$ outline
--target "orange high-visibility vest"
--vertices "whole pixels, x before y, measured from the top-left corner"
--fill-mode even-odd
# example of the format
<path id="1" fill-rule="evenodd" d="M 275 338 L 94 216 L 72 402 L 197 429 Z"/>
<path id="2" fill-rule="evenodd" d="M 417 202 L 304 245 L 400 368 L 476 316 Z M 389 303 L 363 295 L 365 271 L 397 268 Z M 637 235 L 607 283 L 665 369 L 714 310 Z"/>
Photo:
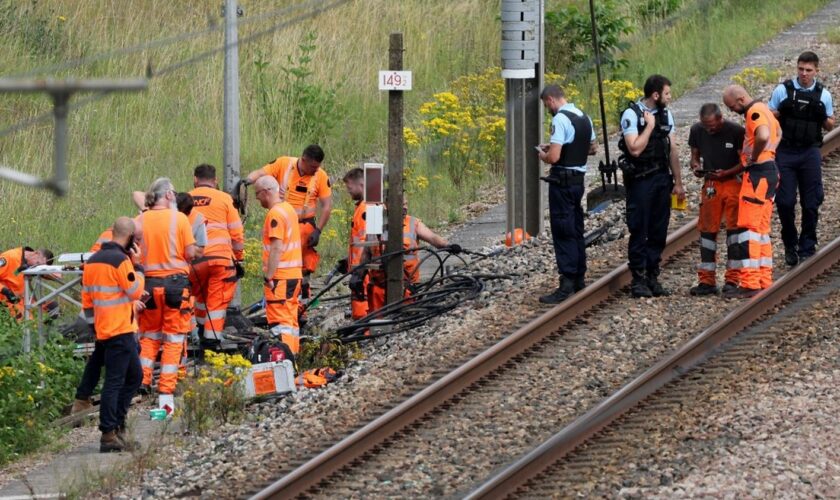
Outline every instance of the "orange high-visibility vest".
<path id="1" fill-rule="evenodd" d="M 361 263 L 363 258 L 366 238 L 366 225 L 365 221 L 366 205 L 363 201 L 359 201 L 356 205 L 351 224 L 348 258 L 348 267 L 351 269 Z"/>
<path id="2" fill-rule="evenodd" d="M 113 231 L 112 227 L 107 227 L 99 236 L 96 241 L 92 246 L 88 252 L 96 252 L 100 250 L 102 245 L 107 242 L 111 241 L 113 238 Z"/>
<path id="3" fill-rule="evenodd" d="M 263 167 L 266 173 L 275 177 L 280 185 L 280 191 L 283 196 L 283 200 L 290 203 L 301 220 L 312 218 L 316 217 L 316 199 L 325 198 L 331 195 L 331 187 L 328 175 L 321 167 L 312 176 L 300 175 L 297 166 L 298 157 L 279 157 L 273 162 Z"/>
<path id="4" fill-rule="evenodd" d="M 267 266 L 272 239 L 281 240 L 281 253 L 278 265 L 272 276 L 273 279 L 302 279 L 302 258 L 300 232 L 297 216 L 292 206 L 287 202 L 281 202 L 274 205 L 267 213 L 263 229 L 263 265 Z"/>
<path id="5" fill-rule="evenodd" d="M 28 247 L 16 247 L 0 254 L 0 292 L 6 287 L 23 300 L 24 290 L 24 277 L 21 271 L 25 269 L 24 262 L 24 251 L 33 251 L 33 249 Z M 6 302 L 5 296 L 0 295 L 0 301 Z"/>
<path id="6" fill-rule="evenodd" d="M 406 280 L 412 283 L 416 283 L 420 281 L 419 270 L 419 258 L 417 250 L 418 245 L 417 230 L 418 219 L 414 217 L 406 215 L 404 218 L 403 233 L 403 249 L 406 250 L 403 255 L 404 276 Z M 375 258 L 384 254 L 385 244 L 387 240 L 387 232 L 381 243 L 371 247 L 371 255 Z M 372 270 L 371 273 L 373 278 L 381 281 L 384 277 L 384 272 L 381 270 Z M 377 264 L 382 265 L 384 270 L 384 262 L 378 261 Z"/>
<path id="7" fill-rule="evenodd" d="M 204 252 L 205 257 L 213 256 L 228 259 L 242 260 L 244 248 L 244 235 L 243 226 L 238 212 L 233 205 L 232 199 L 230 195 L 220 190 L 205 186 L 200 186 L 190 191 L 194 201 L 193 211 L 197 211 L 205 217 L 208 240 Z"/>
<path id="8" fill-rule="evenodd" d="M 86 321 L 93 325 L 98 340 L 106 340 L 117 335 L 136 332 L 137 328 L 134 312 L 133 301 L 140 299 L 144 291 L 144 274 L 133 266 L 129 257 L 121 246 L 114 242 L 106 242 L 85 264 L 82 279 L 82 305 Z"/>
<path id="9" fill-rule="evenodd" d="M 781 127 L 778 121 L 765 103 L 755 101 L 747 107 L 745 114 L 745 127 L 746 131 L 743 146 L 741 152 L 741 157 L 742 165 L 748 165 L 754 148 L 755 140 L 755 133 L 757 128 L 762 125 L 767 126 L 770 132 L 770 137 L 767 144 L 754 163 L 763 163 L 775 159 L 777 146 L 779 145 L 782 135 Z"/>
<path id="10" fill-rule="evenodd" d="M 169 208 L 162 209 L 151 209 L 144 212 L 135 219 L 135 234 L 140 235 L 141 260 L 146 277 L 154 277 L 167 276 L 174 274 L 189 274 L 189 268 L 186 255 L 186 248 L 195 243 L 190 222 L 184 214 Z"/>

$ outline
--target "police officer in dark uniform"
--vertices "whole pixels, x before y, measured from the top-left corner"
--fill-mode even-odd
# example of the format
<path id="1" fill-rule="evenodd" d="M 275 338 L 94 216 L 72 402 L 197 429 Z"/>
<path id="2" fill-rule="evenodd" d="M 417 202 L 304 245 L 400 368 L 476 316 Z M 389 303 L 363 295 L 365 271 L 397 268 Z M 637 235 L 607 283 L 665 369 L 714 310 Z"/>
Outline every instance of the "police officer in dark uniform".
<path id="1" fill-rule="evenodd" d="M 673 192 L 681 202 L 686 197 L 682 182 L 677 148 L 673 140 L 675 126 L 672 114 L 667 108 L 671 98 L 670 80 L 660 75 L 652 75 L 646 81 L 644 87 L 644 98 L 630 105 L 622 114 L 620 120 L 622 135 L 618 145 L 623 154 L 619 157 L 619 164 L 622 169 L 626 191 L 626 214 L 628 229 L 630 233 L 628 252 L 629 267 L 632 273 L 631 294 L 635 297 L 667 296 L 671 293 L 659 283 L 661 253 L 665 246 L 670 216 L 670 197 Z"/>
<path id="2" fill-rule="evenodd" d="M 543 178 L 549 185 L 549 201 L 550 223 L 557 266 L 560 274 L 559 287 L 550 294 L 540 297 L 540 303 L 557 304 L 583 288 L 586 265 L 582 200 L 587 156 L 595 153 L 595 134 L 591 119 L 571 103 L 566 101 L 564 91 L 558 85 L 549 85 L 542 90 L 541 98 L 545 106 L 552 114 L 550 143 L 538 146 L 539 160 L 551 165 L 550 174 Z"/>
<path id="3" fill-rule="evenodd" d="M 785 250 L 785 261 L 790 267 L 814 254 L 817 241 L 816 229 L 818 218 L 818 210 L 824 199 L 821 171 L 821 157 L 819 148 L 822 144 L 822 130 L 832 130 L 835 124 L 831 94 L 815 79 L 819 69 L 819 58 L 814 52 L 806 51 L 799 56 L 797 63 L 797 79 L 788 80 L 775 88 L 768 105 L 781 124 L 783 134 L 776 158 L 780 176 L 780 183 L 775 199 L 782 228 L 781 234 Z M 798 188 L 802 211 L 801 230 L 798 235 L 795 220 L 795 208 Z"/>

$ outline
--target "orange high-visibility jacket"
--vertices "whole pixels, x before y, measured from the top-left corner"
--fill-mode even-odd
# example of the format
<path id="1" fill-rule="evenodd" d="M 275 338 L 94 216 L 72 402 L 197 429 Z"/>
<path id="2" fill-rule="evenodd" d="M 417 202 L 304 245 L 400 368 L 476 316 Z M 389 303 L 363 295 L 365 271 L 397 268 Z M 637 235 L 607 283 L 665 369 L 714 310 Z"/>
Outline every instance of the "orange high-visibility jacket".
<path id="1" fill-rule="evenodd" d="M 403 233 L 403 249 L 407 251 L 403 253 L 404 269 L 404 275 L 406 280 L 412 283 L 416 283 L 420 281 L 419 270 L 419 258 L 417 250 L 418 245 L 417 232 L 417 227 L 419 219 L 406 215 L 404 218 Z M 375 258 L 384 254 L 385 244 L 387 240 L 387 232 L 380 244 L 370 247 L 371 256 Z M 384 273 L 382 270 L 372 271 L 372 275 L 378 280 L 384 279 Z M 379 261 L 376 263 L 381 265 L 384 270 L 384 262 Z"/>
<path id="2" fill-rule="evenodd" d="M 228 259 L 242 260 L 244 256 L 244 235 L 243 226 L 238 212 L 233 205 L 232 196 L 220 190 L 205 186 L 200 186 L 190 191 L 194 201 L 193 211 L 201 213 L 206 220 L 206 225 L 208 240 L 204 252 L 205 257 L 213 256 Z"/>
<path id="3" fill-rule="evenodd" d="M 0 254 L 0 291 L 7 288 L 23 300 L 24 290 L 24 276 L 20 273 L 26 269 L 24 258 L 24 251 L 34 251 L 29 247 L 16 247 Z M 0 294 L 0 301 L 5 302 L 7 298 Z"/>
<path id="4" fill-rule="evenodd" d="M 99 236 L 96 241 L 92 246 L 88 252 L 96 252 L 100 250 L 102 245 L 103 244 L 112 240 L 113 236 L 113 231 L 112 227 L 109 227 L 103 231 Z"/>
<path id="5" fill-rule="evenodd" d="M 314 218 L 316 214 L 316 201 L 331 196 L 331 186 L 328 175 L 321 167 L 312 175 L 301 176 L 297 167 L 298 157 L 280 157 L 263 167 L 266 173 L 275 177 L 280 185 L 280 192 L 284 200 L 291 204 L 298 216 L 299 220 Z"/>
<path id="6" fill-rule="evenodd" d="M 126 251 L 117 243 L 109 241 L 85 263 L 82 280 L 82 305 L 87 322 L 93 325 L 98 340 L 105 340 L 121 334 L 133 333 L 137 330 L 134 312 L 133 302 L 141 298 L 145 283 L 141 269 L 135 269 Z"/>
<path id="7" fill-rule="evenodd" d="M 356 202 L 356 207 L 352 218 L 349 243 L 348 266 L 351 269 L 361 263 L 364 255 L 364 243 L 366 240 L 366 224 L 365 220 L 366 210 L 366 205 L 364 201 Z"/>
<path id="8" fill-rule="evenodd" d="M 281 243 L 281 254 L 278 266 L 272 275 L 272 279 L 302 279 L 302 258 L 300 232 L 297 216 L 292 206 L 287 202 L 280 202 L 271 207 L 266 216 L 263 231 L 263 266 L 267 265 L 269 256 L 271 239 L 279 239 Z"/>
<path id="9" fill-rule="evenodd" d="M 770 137 L 766 146 L 754 163 L 763 163 L 775 159 L 777 147 L 781 139 L 782 133 L 781 127 L 778 121 L 765 103 L 755 101 L 747 107 L 745 114 L 745 127 L 746 131 L 743 146 L 741 152 L 741 157 L 742 165 L 746 166 L 750 163 L 750 159 L 754 149 L 756 129 L 760 126 L 767 126 L 770 132 Z"/>
<path id="10" fill-rule="evenodd" d="M 139 235 L 141 255 L 141 260 L 146 277 L 157 277 L 189 273 L 189 266 L 186 255 L 186 248 L 195 243 L 190 222 L 184 214 L 169 208 L 162 209 L 151 209 L 144 212 L 135 219 L 135 234 Z"/>

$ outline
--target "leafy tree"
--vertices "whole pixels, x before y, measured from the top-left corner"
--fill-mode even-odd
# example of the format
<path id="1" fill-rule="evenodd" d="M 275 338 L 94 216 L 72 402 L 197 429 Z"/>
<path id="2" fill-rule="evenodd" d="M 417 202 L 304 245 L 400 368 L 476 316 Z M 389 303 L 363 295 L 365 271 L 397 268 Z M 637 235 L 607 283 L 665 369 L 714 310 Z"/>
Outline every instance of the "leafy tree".
<path id="1" fill-rule="evenodd" d="M 582 11 L 576 6 L 566 6 L 554 11 L 547 12 L 545 18 L 547 70 L 562 73 L 586 72 L 595 65 L 595 57 L 592 45 L 591 21 L 588 9 Z M 602 64 L 611 69 L 626 67 L 627 61 L 616 56 L 619 51 L 627 48 L 627 44 L 621 41 L 622 36 L 632 33 L 633 27 L 629 18 L 621 13 L 615 0 L 603 0 L 595 3 L 595 13 L 600 53 Z"/>

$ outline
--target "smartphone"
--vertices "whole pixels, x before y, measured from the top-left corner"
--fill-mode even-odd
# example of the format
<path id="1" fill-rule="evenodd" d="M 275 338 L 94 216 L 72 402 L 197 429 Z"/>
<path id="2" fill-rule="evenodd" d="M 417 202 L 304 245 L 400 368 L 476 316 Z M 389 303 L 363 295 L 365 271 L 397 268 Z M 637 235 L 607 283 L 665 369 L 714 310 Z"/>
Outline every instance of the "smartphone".
<path id="1" fill-rule="evenodd" d="M 540 152 L 542 152 L 543 151 L 541 147 L 538 145 L 539 146 L 535 146 L 535 149 Z"/>
<path id="2" fill-rule="evenodd" d="M 126 245 L 126 250 L 129 251 L 131 250 L 135 242 L 135 238 L 133 233 L 129 238 Z"/>

